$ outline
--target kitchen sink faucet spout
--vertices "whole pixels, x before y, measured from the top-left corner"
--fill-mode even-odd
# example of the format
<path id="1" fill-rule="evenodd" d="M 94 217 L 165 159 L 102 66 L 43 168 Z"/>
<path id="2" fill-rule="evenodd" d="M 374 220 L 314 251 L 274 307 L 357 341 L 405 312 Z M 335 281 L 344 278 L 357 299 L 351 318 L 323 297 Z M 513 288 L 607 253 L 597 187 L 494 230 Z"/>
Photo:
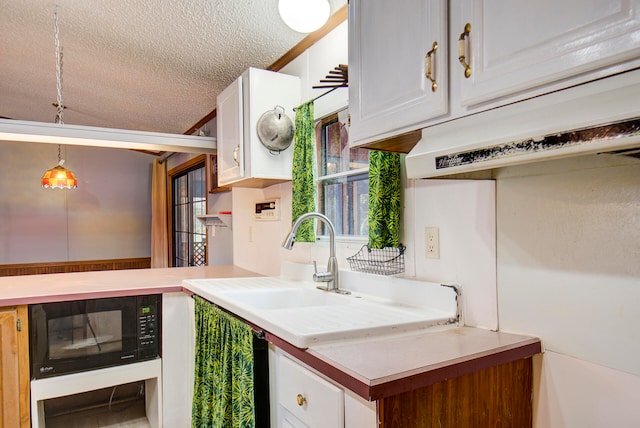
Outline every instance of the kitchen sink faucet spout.
<path id="1" fill-rule="evenodd" d="M 298 229 L 303 222 L 312 218 L 316 218 L 322 221 L 326 224 L 329 231 L 330 241 L 330 253 L 326 272 L 318 272 L 314 261 L 315 272 L 312 279 L 316 282 L 326 282 L 327 286 L 318 286 L 317 288 L 325 291 L 329 291 L 342 294 L 348 294 L 351 292 L 340 289 L 339 272 L 336 255 L 335 240 L 335 229 L 330 219 L 321 213 L 312 212 L 301 215 L 294 223 L 289 233 L 285 238 L 282 245 L 286 250 L 291 250 L 295 241 L 295 236 Z"/>

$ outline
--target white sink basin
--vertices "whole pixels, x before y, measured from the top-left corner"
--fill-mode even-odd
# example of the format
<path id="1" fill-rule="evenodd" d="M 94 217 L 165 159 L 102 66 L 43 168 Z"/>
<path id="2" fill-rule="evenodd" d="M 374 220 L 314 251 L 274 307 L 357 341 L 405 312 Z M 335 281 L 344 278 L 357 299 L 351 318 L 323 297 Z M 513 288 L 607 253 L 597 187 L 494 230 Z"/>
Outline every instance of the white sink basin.
<path id="1" fill-rule="evenodd" d="M 225 292 L 225 298 L 236 302 L 241 305 L 250 307 L 259 310 L 288 309 L 315 306 L 342 305 L 351 303 L 346 295 L 341 295 L 320 290 L 316 288 L 296 287 L 298 288 L 271 288 Z"/>
<path id="2" fill-rule="evenodd" d="M 336 294 L 316 289 L 316 283 L 268 277 L 249 278 L 184 280 L 183 287 L 257 326 L 300 348 L 306 348 L 313 345 L 337 340 L 354 339 L 359 337 L 397 333 L 453 323 L 457 320 L 456 294 L 454 290 L 437 284 L 409 281 L 419 295 L 418 286 L 432 287 L 436 295 L 433 299 L 427 298 L 422 300 L 439 302 L 437 306 L 419 300 L 416 305 L 413 299 L 395 300 L 356 291 L 348 295 Z M 401 286 L 392 291 L 400 291 Z"/>

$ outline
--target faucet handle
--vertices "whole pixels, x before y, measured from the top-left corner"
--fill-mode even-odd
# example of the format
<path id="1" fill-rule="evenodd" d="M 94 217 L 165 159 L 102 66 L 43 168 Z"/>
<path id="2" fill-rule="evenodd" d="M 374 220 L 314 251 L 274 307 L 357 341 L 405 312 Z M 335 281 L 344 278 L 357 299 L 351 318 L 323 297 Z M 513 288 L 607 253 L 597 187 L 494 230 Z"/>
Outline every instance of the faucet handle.
<path id="1" fill-rule="evenodd" d="M 317 268 L 317 264 L 315 260 L 314 263 L 314 268 L 313 281 L 316 282 L 328 282 L 333 281 L 335 275 L 331 272 L 326 271 L 322 272 L 318 272 Z"/>

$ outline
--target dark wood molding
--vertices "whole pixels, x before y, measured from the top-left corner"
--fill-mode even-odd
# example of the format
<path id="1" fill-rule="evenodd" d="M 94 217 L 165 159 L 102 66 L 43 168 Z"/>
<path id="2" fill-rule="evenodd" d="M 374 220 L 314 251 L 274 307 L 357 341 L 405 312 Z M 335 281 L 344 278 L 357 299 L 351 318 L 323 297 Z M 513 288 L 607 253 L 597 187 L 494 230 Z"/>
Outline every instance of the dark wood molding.
<path id="1" fill-rule="evenodd" d="M 391 152 L 409 153 L 414 146 L 419 142 L 422 137 L 422 133 L 421 129 L 380 140 L 375 141 L 359 147 L 361 148 Z"/>
<path id="2" fill-rule="evenodd" d="M 267 70 L 275 71 L 279 71 L 310 47 L 329 33 L 348 18 L 347 4 L 338 10 L 331 16 L 323 27 L 309 34 L 281 57 L 269 66 L 268 65 Z M 190 135 L 217 116 L 217 109 L 214 109 L 206 115 L 183 134 Z"/>
<path id="3" fill-rule="evenodd" d="M 60 262 L 33 263 L 21 264 L 8 264 L 0 265 L 0 277 L 11 276 L 61 273 L 96 271 L 134 269 L 141 269 L 150 268 L 151 260 L 149 256 L 142 258 L 113 259 L 99 260 L 70 261 Z"/>

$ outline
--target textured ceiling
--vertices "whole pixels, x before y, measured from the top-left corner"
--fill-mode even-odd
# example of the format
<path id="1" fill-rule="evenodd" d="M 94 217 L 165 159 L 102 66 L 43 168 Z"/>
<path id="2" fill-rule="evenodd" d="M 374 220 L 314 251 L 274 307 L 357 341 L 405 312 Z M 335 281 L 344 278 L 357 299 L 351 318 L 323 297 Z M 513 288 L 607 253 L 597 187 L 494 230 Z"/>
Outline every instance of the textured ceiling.
<path id="1" fill-rule="evenodd" d="M 216 95 L 250 66 L 266 68 L 306 36 L 290 29 L 280 20 L 275 0 L 0 0 L 0 116 L 14 119 L 47 122 L 54 122 L 56 94 L 54 28 L 54 5 L 59 5 L 59 23 L 60 43 L 63 48 L 63 85 L 64 123 L 172 133 L 184 133 L 215 108 Z M 347 0 L 331 0 L 332 13 L 345 4 Z"/>

